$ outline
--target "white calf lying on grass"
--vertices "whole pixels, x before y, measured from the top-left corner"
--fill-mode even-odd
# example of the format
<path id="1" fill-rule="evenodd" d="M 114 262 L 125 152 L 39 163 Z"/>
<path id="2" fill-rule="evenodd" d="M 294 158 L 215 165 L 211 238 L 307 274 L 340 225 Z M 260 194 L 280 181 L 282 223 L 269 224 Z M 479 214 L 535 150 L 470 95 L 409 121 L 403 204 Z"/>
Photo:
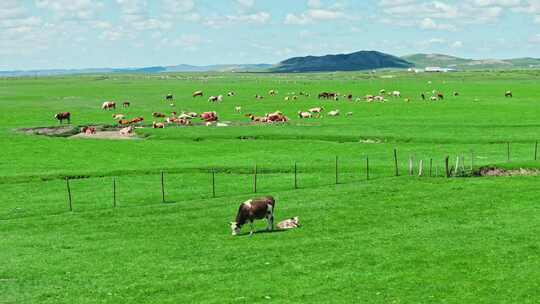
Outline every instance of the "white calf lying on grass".
<path id="1" fill-rule="evenodd" d="M 277 228 L 280 229 L 284 230 L 296 228 L 300 227 L 299 221 L 299 217 L 297 216 L 289 219 L 287 219 L 282 221 L 277 224 Z"/>

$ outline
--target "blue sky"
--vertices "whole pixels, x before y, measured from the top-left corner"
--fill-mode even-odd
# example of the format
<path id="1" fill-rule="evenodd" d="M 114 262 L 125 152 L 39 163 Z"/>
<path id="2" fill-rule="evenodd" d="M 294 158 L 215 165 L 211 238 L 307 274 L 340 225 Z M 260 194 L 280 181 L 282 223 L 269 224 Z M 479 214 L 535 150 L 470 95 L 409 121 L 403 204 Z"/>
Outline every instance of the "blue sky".
<path id="1" fill-rule="evenodd" d="M 417 53 L 442 53 L 471 58 L 489 58 L 540 57 L 540 0 L 458 0 L 452 1 L 410 0 L 162 0 L 0 0 L 0 70 L 60 68 L 116 67 L 188 64 L 202 65 L 226 63 L 275 63 L 292 56 L 317 55 L 365 50 L 376 50 L 398 55 Z"/>

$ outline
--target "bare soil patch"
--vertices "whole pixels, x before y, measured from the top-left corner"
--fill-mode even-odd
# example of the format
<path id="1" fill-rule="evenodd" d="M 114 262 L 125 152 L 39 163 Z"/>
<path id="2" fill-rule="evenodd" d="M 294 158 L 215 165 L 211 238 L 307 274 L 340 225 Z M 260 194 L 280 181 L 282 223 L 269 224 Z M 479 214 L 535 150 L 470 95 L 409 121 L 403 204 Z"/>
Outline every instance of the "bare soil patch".
<path id="1" fill-rule="evenodd" d="M 133 133 L 126 135 L 120 134 L 120 132 L 118 131 L 95 131 L 97 132 L 93 134 L 79 133 L 69 137 L 72 138 L 97 139 L 121 140 L 126 140 L 141 139 L 138 137 Z"/>
<path id="2" fill-rule="evenodd" d="M 524 168 L 514 169 L 506 169 L 491 167 L 487 167 L 485 168 L 480 168 L 478 172 L 477 173 L 478 176 L 486 177 L 499 176 L 533 176 L 538 175 L 540 174 L 540 170 L 538 169 L 528 169 Z"/>

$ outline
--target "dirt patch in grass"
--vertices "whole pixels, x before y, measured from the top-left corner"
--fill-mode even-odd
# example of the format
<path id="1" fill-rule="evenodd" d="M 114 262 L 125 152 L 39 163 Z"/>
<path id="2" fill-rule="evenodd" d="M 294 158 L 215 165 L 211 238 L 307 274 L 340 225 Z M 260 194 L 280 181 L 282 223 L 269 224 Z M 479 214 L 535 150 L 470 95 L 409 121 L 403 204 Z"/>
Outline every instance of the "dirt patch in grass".
<path id="1" fill-rule="evenodd" d="M 17 131 L 22 132 L 26 134 L 33 135 L 41 135 L 57 137 L 68 137 L 78 133 L 80 128 L 72 126 L 58 126 L 56 127 L 50 127 L 28 128 L 24 128 L 16 130 Z"/>
<path id="2" fill-rule="evenodd" d="M 69 137 L 72 138 L 95 139 L 121 140 L 126 140 L 141 139 L 134 134 L 134 133 L 127 135 L 123 135 L 118 131 L 96 131 L 96 133 L 92 134 L 80 133 Z"/>
<path id="3" fill-rule="evenodd" d="M 529 169 L 525 168 L 513 169 L 505 169 L 493 167 L 486 167 L 480 168 L 477 172 L 477 176 L 485 177 L 500 176 L 531 176 L 540 175 L 540 169 Z"/>

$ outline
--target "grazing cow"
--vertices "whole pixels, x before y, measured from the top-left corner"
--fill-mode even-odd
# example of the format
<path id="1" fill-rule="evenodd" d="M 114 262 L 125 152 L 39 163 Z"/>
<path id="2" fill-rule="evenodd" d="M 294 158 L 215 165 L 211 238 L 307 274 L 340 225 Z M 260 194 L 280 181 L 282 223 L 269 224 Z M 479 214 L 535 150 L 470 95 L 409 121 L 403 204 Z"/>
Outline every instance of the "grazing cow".
<path id="1" fill-rule="evenodd" d="M 133 133 L 134 129 L 134 127 L 133 126 L 130 126 L 123 128 L 119 131 L 120 135 L 127 136 L 128 136 Z"/>
<path id="2" fill-rule="evenodd" d="M 384 95 L 386 93 L 385 89 L 381 89 L 379 92 L 380 95 Z"/>
<path id="3" fill-rule="evenodd" d="M 200 114 L 200 118 L 204 120 L 206 122 L 213 122 L 218 121 L 218 117 L 216 112 L 204 112 Z"/>
<path id="4" fill-rule="evenodd" d="M 421 93 L 421 96 L 422 100 L 425 100 L 426 98 L 425 94 L 423 93 Z"/>
<path id="5" fill-rule="evenodd" d="M 200 91 L 196 91 L 192 93 L 192 97 L 203 97 L 204 94 L 203 91 L 199 90 Z"/>
<path id="6" fill-rule="evenodd" d="M 231 91 L 227 93 L 227 97 L 228 96 L 230 97 L 235 96 L 235 92 Z"/>
<path id="7" fill-rule="evenodd" d="M 277 228 L 283 230 L 291 229 L 300 227 L 299 218 L 300 217 L 292 217 L 294 218 L 287 219 L 282 221 L 277 224 Z"/>
<path id="8" fill-rule="evenodd" d="M 157 123 L 154 121 L 152 124 L 152 126 L 154 129 L 159 128 L 163 128 L 165 127 L 164 123 L 159 122 Z"/>
<path id="9" fill-rule="evenodd" d="M 120 119 L 118 122 L 119 125 L 127 125 L 131 124 L 131 120 L 124 119 Z"/>
<path id="10" fill-rule="evenodd" d="M 166 101 L 170 101 L 174 100 L 174 97 L 172 93 L 170 93 L 166 95 L 165 98 Z"/>
<path id="11" fill-rule="evenodd" d="M 235 111 L 239 113 L 241 113 L 242 109 L 242 107 L 240 106 L 235 106 Z"/>
<path id="12" fill-rule="evenodd" d="M 210 96 L 208 100 L 210 102 L 221 102 L 223 100 L 223 96 L 221 95 L 217 95 L 219 96 Z"/>
<path id="13" fill-rule="evenodd" d="M 250 118 L 252 122 L 259 122 L 264 123 L 268 122 L 268 118 L 265 116 L 256 116 L 252 114 L 246 114 L 245 116 Z"/>
<path id="14" fill-rule="evenodd" d="M 107 101 L 103 103 L 101 109 L 104 110 L 116 109 L 116 103 L 111 101 Z"/>
<path id="15" fill-rule="evenodd" d="M 255 95 L 255 99 L 260 100 L 264 99 L 265 98 L 261 95 L 257 94 Z"/>
<path id="16" fill-rule="evenodd" d="M 338 110 L 334 110 L 329 112 L 328 111 L 328 116 L 338 116 L 340 115 L 340 111 Z"/>
<path id="17" fill-rule="evenodd" d="M 157 112 L 153 112 L 152 115 L 155 118 L 164 118 L 167 116 L 163 113 Z"/>
<path id="18" fill-rule="evenodd" d="M 299 118 L 305 119 L 306 118 L 311 118 L 313 117 L 312 114 L 313 113 L 300 111 L 298 113 Z"/>
<path id="19" fill-rule="evenodd" d="M 59 121 L 60 124 L 62 124 L 64 120 L 67 120 L 68 124 L 70 124 L 70 119 L 71 115 L 70 112 L 62 112 L 54 115 L 54 118 Z"/>
<path id="20" fill-rule="evenodd" d="M 439 99 L 435 96 L 431 96 L 430 99 L 432 101 L 436 101 Z"/>
<path id="21" fill-rule="evenodd" d="M 410 98 L 405 98 L 405 100 L 404 101 L 408 103 L 409 101 L 410 103 Z"/>
<path id="22" fill-rule="evenodd" d="M 289 96 L 285 96 L 284 99 L 285 101 L 289 101 L 290 97 Z"/>
<path id="23" fill-rule="evenodd" d="M 91 135 L 96 134 L 96 128 L 94 127 L 84 126 L 86 127 L 81 127 L 80 132 L 81 133 L 83 133 L 87 135 Z"/>
<path id="24" fill-rule="evenodd" d="M 510 98 L 514 97 L 513 96 L 513 95 L 512 91 L 506 91 L 505 93 L 505 97 Z"/>
<path id="25" fill-rule="evenodd" d="M 385 96 L 375 96 L 373 99 L 375 100 L 373 101 L 384 102 L 386 101 L 384 97 Z"/>
<path id="26" fill-rule="evenodd" d="M 123 108 L 127 108 L 130 107 L 130 102 L 126 101 L 124 102 L 123 102 L 122 106 Z"/>
<path id="27" fill-rule="evenodd" d="M 125 115 L 123 114 L 113 114 L 112 116 L 113 120 L 120 120 L 125 118 Z"/>
<path id="28" fill-rule="evenodd" d="M 267 121 L 271 123 L 278 122 L 287 122 L 288 120 L 289 119 L 280 112 L 281 111 L 276 111 L 276 112 L 268 114 L 266 114 Z"/>
<path id="29" fill-rule="evenodd" d="M 325 109 L 322 107 L 314 107 L 316 108 L 312 108 L 308 110 L 308 112 L 315 113 L 321 114 L 320 113 Z"/>
<path id="30" fill-rule="evenodd" d="M 453 96 L 456 97 L 458 97 L 459 96 L 459 92 L 455 92 L 457 91 L 453 92 Z"/>
<path id="31" fill-rule="evenodd" d="M 444 95 L 442 93 L 438 92 L 437 94 L 437 98 L 440 100 L 444 100 Z"/>
<path id="32" fill-rule="evenodd" d="M 250 224 L 250 235 L 253 235 L 254 231 L 254 227 L 253 222 L 257 219 L 261 219 L 266 218 L 267 222 L 267 230 L 272 232 L 273 228 L 273 216 L 275 205 L 275 200 L 271 195 L 266 197 L 258 198 L 248 200 L 242 203 L 239 207 L 236 217 L 235 221 L 230 223 L 230 227 L 233 235 L 238 235 L 240 232 L 243 225 L 249 222 Z"/>
<path id="33" fill-rule="evenodd" d="M 273 89 L 269 91 L 268 94 L 268 95 L 273 96 L 275 96 L 277 93 L 277 91 L 276 91 Z"/>
<path id="34" fill-rule="evenodd" d="M 401 97 L 401 92 L 399 91 L 393 91 L 391 95 L 393 96 L 391 97 Z"/>
<path id="35" fill-rule="evenodd" d="M 347 111 L 346 116 L 348 116 L 348 117 L 353 115 L 353 112 L 348 112 Z"/>
<path id="36" fill-rule="evenodd" d="M 134 124 L 139 123 L 144 121 L 144 118 L 142 117 L 136 117 L 134 118 L 129 122 Z"/>
<path id="37" fill-rule="evenodd" d="M 353 95 L 351 94 L 349 94 L 346 96 L 349 101 L 351 101 L 353 97 Z"/>

